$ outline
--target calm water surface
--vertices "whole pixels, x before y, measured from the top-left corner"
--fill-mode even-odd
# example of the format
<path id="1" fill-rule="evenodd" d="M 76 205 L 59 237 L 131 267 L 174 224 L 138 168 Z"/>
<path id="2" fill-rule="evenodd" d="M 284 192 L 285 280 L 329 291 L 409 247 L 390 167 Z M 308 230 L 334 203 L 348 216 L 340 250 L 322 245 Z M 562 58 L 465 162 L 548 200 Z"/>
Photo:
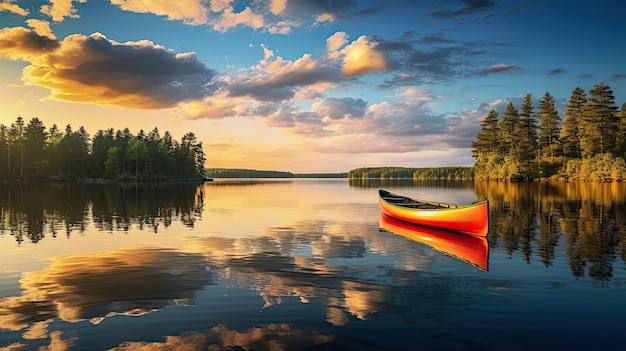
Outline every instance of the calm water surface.
<path id="1" fill-rule="evenodd" d="M 317 180 L 219 180 L 205 184 L 0 184 L 0 350 L 484 350 L 621 349 L 626 341 L 626 204 L 626 184 L 498 183 Z M 471 202 L 488 197 L 490 201 L 490 232 L 486 241 L 462 242 L 475 248 L 472 258 L 450 248 L 460 243 L 448 236 L 446 249 L 433 243 L 438 231 L 409 232 L 380 221 L 376 191 L 380 187 L 413 197 L 448 202 Z"/>

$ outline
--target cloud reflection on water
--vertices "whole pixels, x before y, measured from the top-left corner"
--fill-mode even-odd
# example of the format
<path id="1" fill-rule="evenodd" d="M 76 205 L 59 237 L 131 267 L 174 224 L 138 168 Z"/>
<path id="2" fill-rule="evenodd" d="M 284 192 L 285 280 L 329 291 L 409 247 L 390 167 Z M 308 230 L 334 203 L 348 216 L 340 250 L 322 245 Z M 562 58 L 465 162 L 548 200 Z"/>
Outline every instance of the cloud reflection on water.
<path id="1" fill-rule="evenodd" d="M 51 265 L 39 271 L 23 273 L 21 280 L 22 295 L 0 299 L 0 328 L 14 330 L 29 328 L 25 335 L 45 335 L 47 325 L 57 318 L 70 322 L 88 320 L 95 324 L 99 323 L 102 319 L 120 314 L 138 316 L 170 306 L 179 305 L 193 305 L 196 292 L 205 286 L 213 283 L 212 273 L 207 269 L 209 265 L 203 256 L 165 249 L 149 248 L 111 250 L 95 254 L 81 254 L 56 257 Z"/>
<path id="2" fill-rule="evenodd" d="M 55 257 L 52 264 L 38 271 L 23 273 L 21 279 L 22 295 L 0 299 L 0 328 L 16 331 L 24 330 L 22 337 L 26 340 L 50 338 L 49 324 L 58 319 L 73 323 L 87 320 L 94 324 L 117 315 L 140 316 L 174 305 L 193 305 L 197 293 L 209 284 L 223 284 L 253 290 L 262 300 L 259 307 L 263 309 L 282 304 L 283 299 L 297 298 L 302 304 L 317 300 L 323 305 L 326 322 L 336 327 L 344 326 L 354 318 L 361 320 L 376 319 L 385 314 L 401 314 L 412 308 L 414 297 L 403 296 L 407 293 L 420 295 L 418 290 L 403 288 L 406 283 L 412 286 L 430 285 L 439 276 L 425 273 L 432 257 L 424 256 L 424 246 L 408 245 L 400 249 L 396 237 L 387 233 L 379 233 L 376 224 L 330 223 L 323 221 L 305 220 L 287 226 L 268 228 L 260 236 L 232 238 L 215 236 L 187 238 L 180 249 L 146 248 L 120 249 L 90 254 L 78 254 Z M 270 345 L 283 336 L 293 338 L 279 343 L 302 342 L 316 344 L 330 342 L 332 337 L 313 330 L 294 330 L 286 323 L 267 327 L 254 327 L 246 331 L 229 330 L 224 326 L 216 326 L 205 335 L 199 334 L 166 337 L 165 346 L 146 343 L 126 343 L 120 349 L 155 347 L 169 348 L 168 343 L 182 343 L 203 340 L 208 345 L 217 344 L 242 347 L 260 343 Z M 386 262 L 374 269 L 364 262 L 370 255 L 379 256 Z M 241 338 L 245 341 L 226 342 L 227 338 Z M 447 284 L 436 284 L 448 296 L 445 291 Z M 56 335 L 56 342 L 60 342 L 60 335 Z"/>

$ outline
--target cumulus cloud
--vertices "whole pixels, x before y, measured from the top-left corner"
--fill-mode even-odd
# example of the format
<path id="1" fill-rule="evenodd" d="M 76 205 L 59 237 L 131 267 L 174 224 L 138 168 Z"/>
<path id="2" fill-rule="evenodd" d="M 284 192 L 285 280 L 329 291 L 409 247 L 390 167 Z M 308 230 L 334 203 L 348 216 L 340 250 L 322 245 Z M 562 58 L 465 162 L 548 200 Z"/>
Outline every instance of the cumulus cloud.
<path id="1" fill-rule="evenodd" d="M 377 36 L 372 39 L 377 42 L 376 49 L 384 54 L 390 68 L 394 72 L 393 76 L 385 77 L 379 88 L 385 89 L 433 83 L 450 82 L 466 76 L 476 71 L 475 65 L 479 56 L 484 53 L 479 45 L 467 42 L 448 40 L 439 33 L 436 40 L 432 35 L 423 36 L 413 32 L 408 32 L 396 39 L 385 39 Z"/>
<path id="2" fill-rule="evenodd" d="M 230 96 L 249 96 L 261 101 L 274 101 L 289 100 L 295 95 L 295 91 L 300 87 L 326 80 L 333 79 L 332 76 L 336 74 L 336 69 L 322 65 L 309 54 L 306 54 L 294 61 L 283 60 L 280 56 L 273 60 L 267 60 L 271 56 L 266 49 L 264 60 L 250 72 L 239 76 L 229 84 Z"/>
<path id="3" fill-rule="evenodd" d="M 264 123 L 269 126 L 280 127 L 293 134 L 305 135 L 314 138 L 328 136 L 334 134 L 334 131 L 331 129 L 329 124 L 321 118 L 321 116 L 314 112 L 308 111 L 302 111 L 297 109 L 292 106 L 284 106 L 271 113 L 264 118 Z"/>
<path id="4" fill-rule="evenodd" d="M 347 34 L 344 32 L 337 32 L 329 37 L 326 41 L 326 51 L 331 53 L 337 51 L 347 43 Z"/>
<path id="5" fill-rule="evenodd" d="M 27 25 L 31 27 L 35 32 L 38 35 L 49 38 L 53 40 L 57 39 L 55 35 L 53 34 L 48 21 L 33 19 L 29 19 L 27 20 L 26 21 Z"/>
<path id="6" fill-rule="evenodd" d="M 314 149 L 319 152 L 328 153 L 405 153 L 428 150 L 468 149 L 480 127 L 476 116 L 479 112 L 470 113 L 448 114 L 435 113 L 430 106 L 439 99 L 433 96 L 431 91 L 409 88 L 397 93 L 393 99 L 368 106 L 365 100 L 350 98 L 326 98 L 313 104 L 311 111 L 302 111 L 295 108 L 283 106 L 268 114 L 263 120 L 267 125 L 282 128 L 290 133 L 309 136 L 316 145 Z M 376 143 L 372 143 L 372 138 L 376 138 Z"/>
<path id="7" fill-rule="evenodd" d="M 15 4 L 16 0 L 5 0 L 2 2 L 0 2 L 0 12 L 7 11 L 5 12 L 9 12 L 22 16 L 27 16 L 30 12 L 27 10 L 20 7 L 19 5 Z"/>
<path id="8" fill-rule="evenodd" d="M 258 29 L 264 26 L 264 18 L 262 14 L 257 13 L 250 7 L 245 7 L 241 12 L 236 12 L 231 4 L 231 0 L 212 0 L 210 8 L 211 10 L 216 13 L 216 17 L 212 22 L 213 29 L 219 32 L 224 32 L 239 25 L 244 25 L 254 29 Z"/>
<path id="9" fill-rule="evenodd" d="M 312 107 L 312 111 L 323 117 L 327 117 L 331 119 L 356 118 L 363 117 L 367 104 L 366 100 L 351 98 L 339 98 L 327 97 L 327 98 L 319 102 L 314 103 Z"/>
<path id="10" fill-rule="evenodd" d="M 223 84 L 222 97 L 231 100 L 226 104 L 213 97 L 208 97 L 202 102 L 188 102 L 183 107 L 182 119 L 217 118 L 229 116 L 254 115 L 261 108 L 272 103 L 280 103 L 288 105 L 296 101 L 313 100 L 321 110 L 330 100 L 319 103 L 325 96 L 325 90 L 361 74 L 386 69 L 384 58 L 366 37 L 361 37 L 346 46 L 347 38 L 345 33 L 339 32 L 328 38 L 326 51 L 317 59 L 308 53 L 293 61 L 275 55 L 273 51 L 265 45 L 261 45 L 263 56 L 259 63 L 246 70 L 239 71 L 237 75 L 219 77 Z M 311 113 L 296 113 L 290 106 L 279 113 L 277 108 L 272 110 L 273 115 L 268 118 L 268 123 L 275 126 L 284 126 L 286 121 L 330 117 L 330 113 L 318 114 L 316 110 Z M 335 100 L 344 102 L 351 101 L 363 109 L 367 103 L 360 99 Z M 348 112 L 337 110 L 342 115 Z M 332 114 L 333 118 L 338 115 Z"/>
<path id="11" fill-rule="evenodd" d="M 205 1 L 201 0 L 179 0 L 175 1 L 165 0 L 110 0 L 112 4 L 119 6 L 122 10 L 140 13 L 152 13 L 161 16 L 166 16 L 170 20 L 180 20 L 186 23 L 196 25 L 207 23 L 207 13 L 208 9 L 204 6 Z"/>
<path id="12" fill-rule="evenodd" d="M 66 17 L 73 18 L 78 18 L 80 17 L 77 10 L 73 5 L 73 2 L 80 3 L 86 3 L 88 0 L 50 0 L 50 5 L 42 5 L 40 9 L 41 13 L 45 14 L 50 16 L 54 22 L 62 22 Z"/>
<path id="13" fill-rule="evenodd" d="M 367 152 L 412 152 L 424 149 L 469 148 L 479 125 L 476 120 L 464 116 L 435 113 L 430 105 L 447 97 L 434 97 L 431 91 L 412 88 L 401 89 L 391 100 L 369 105 L 367 101 L 359 98 L 326 96 L 326 89 L 338 86 L 351 77 L 345 77 L 341 73 L 346 66 L 351 66 L 355 75 L 370 72 L 369 66 L 358 67 L 351 60 L 356 60 L 358 48 L 370 53 L 377 50 L 365 36 L 348 44 L 346 33 L 338 32 L 327 39 L 325 52 L 318 59 L 306 54 L 294 61 L 284 59 L 262 44 L 263 55 L 258 64 L 232 77 L 224 78 L 224 88 L 219 95 L 184 104 L 182 118 L 187 119 L 208 118 L 212 119 L 239 116 L 262 116 L 261 122 L 268 126 L 280 128 L 291 134 L 304 135 L 312 139 L 325 138 L 326 142 L 319 140 L 318 150 L 322 152 L 362 153 Z M 312 104 L 309 110 L 303 109 L 297 101 L 308 101 Z M 374 134 L 379 142 L 371 143 Z"/>
<path id="14" fill-rule="evenodd" d="M 376 44 L 369 41 L 366 36 L 362 36 L 342 50 L 344 56 L 343 61 L 343 66 L 341 72 L 343 76 L 350 77 L 370 72 L 376 72 L 385 71 L 389 69 L 387 62 L 383 53 L 377 50 L 376 49 Z"/>
<path id="15" fill-rule="evenodd" d="M 229 98 L 226 92 L 221 92 L 219 93 L 200 100 L 191 101 L 180 104 L 182 113 L 177 119 L 193 120 L 205 118 L 208 119 L 221 119 L 229 117 L 242 116 L 246 116 L 250 114 L 250 101 L 246 99 Z"/>
<path id="16" fill-rule="evenodd" d="M 205 98 L 212 90 L 211 82 L 216 73 L 206 67 L 199 61 L 194 53 L 177 53 L 146 40 L 141 41 L 120 43 L 110 40 L 98 33 L 87 36 L 76 34 L 68 36 L 62 41 L 53 40 L 46 36 L 42 36 L 25 28 L 15 27 L 0 30 L 0 55 L 13 60 L 22 60 L 30 63 L 23 71 L 22 79 L 26 84 L 48 88 L 51 92 L 50 99 L 147 109 L 174 107 L 181 102 Z"/>
<path id="17" fill-rule="evenodd" d="M 277 15 L 278 15 L 284 11 L 287 5 L 287 0 L 271 0 L 270 5 L 270 10 L 272 14 Z"/>
<path id="18" fill-rule="evenodd" d="M 346 18 L 369 15 L 379 12 L 378 8 L 367 7 L 370 5 L 352 1 L 340 2 L 279 0 L 265 1 L 200 0 L 183 0 L 179 1 L 157 0 L 111 0 L 112 4 L 119 6 L 122 10 L 140 13 L 150 13 L 160 16 L 165 16 L 170 20 L 178 20 L 191 25 L 207 24 L 215 31 L 224 32 L 239 26 L 243 26 L 273 34 L 289 34 L 294 27 L 313 26 L 326 22 L 332 22 L 339 18 Z M 52 16 L 55 22 L 60 22 L 66 17 L 76 17 L 79 13 L 73 8 L 71 0 L 55 0 L 53 5 L 45 5 L 41 11 Z"/>
<path id="19" fill-rule="evenodd" d="M 54 52 L 60 45 L 57 41 L 46 36 L 39 35 L 34 31 L 21 27 L 9 27 L 0 29 L 0 56 L 12 60 L 26 60 L 48 54 Z"/>

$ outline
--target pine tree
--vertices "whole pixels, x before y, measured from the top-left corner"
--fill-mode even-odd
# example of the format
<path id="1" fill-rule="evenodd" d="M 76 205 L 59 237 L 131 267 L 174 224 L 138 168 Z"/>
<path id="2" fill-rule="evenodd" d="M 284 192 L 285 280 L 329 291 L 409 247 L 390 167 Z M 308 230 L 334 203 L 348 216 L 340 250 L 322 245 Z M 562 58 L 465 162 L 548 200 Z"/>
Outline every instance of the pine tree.
<path id="1" fill-rule="evenodd" d="M 501 142 L 500 141 L 503 155 L 510 155 L 517 160 L 519 159 L 519 146 L 521 138 L 520 127 L 520 117 L 518 112 L 512 102 L 508 102 L 507 108 L 499 125 L 499 134 Z"/>
<path id="2" fill-rule="evenodd" d="M 551 94 L 547 92 L 539 102 L 538 109 L 538 113 L 540 122 L 538 139 L 539 141 L 539 175 L 542 177 L 549 177 L 555 174 L 563 164 L 564 158 L 560 157 L 561 151 L 559 142 L 560 118 L 555 107 L 555 101 Z"/>
<path id="3" fill-rule="evenodd" d="M 481 124 L 481 130 L 477 136 L 477 140 L 472 143 L 472 151 L 473 157 L 477 158 L 481 155 L 484 155 L 492 153 L 500 153 L 499 120 L 498 112 L 493 108 L 487 115 Z"/>
<path id="4" fill-rule="evenodd" d="M 43 161 L 45 157 L 45 149 L 47 134 L 44 124 L 36 117 L 31 119 L 27 126 L 24 135 L 24 148 L 25 170 L 25 177 L 40 177 L 44 176 L 46 172 L 47 164 Z"/>
<path id="5" fill-rule="evenodd" d="M 503 166 L 506 170 L 505 177 L 519 177 L 522 170 L 520 161 L 521 149 L 523 137 L 519 113 L 511 101 L 509 102 L 506 110 L 500 123 L 499 128 L 502 152 L 505 161 Z"/>
<path id="6" fill-rule="evenodd" d="M 99 129 L 92 139 L 91 145 L 90 174 L 95 177 L 102 177 L 105 169 L 105 163 L 108 158 L 108 149 L 114 146 L 114 130 L 110 128 L 105 131 Z"/>
<path id="7" fill-rule="evenodd" d="M 553 157 L 558 155 L 559 136 L 560 126 L 560 118 L 557 111 L 556 111 L 554 98 L 548 91 L 540 101 L 538 106 L 540 123 L 539 130 L 539 145 L 541 149 L 542 156 L 549 157 Z"/>
<path id="8" fill-rule="evenodd" d="M 522 138 L 520 144 L 520 161 L 523 168 L 522 170 L 526 176 L 531 177 L 536 175 L 535 165 L 538 152 L 537 130 L 538 128 L 536 119 L 533 111 L 532 98 L 532 94 L 528 93 L 525 97 L 521 107 L 520 116 L 520 133 Z"/>
<path id="9" fill-rule="evenodd" d="M 614 114 L 618 120 L 618 125 L 616 139 L 616 145 L 614 155 L 618 157 L 626 158 L 626 103 L 623 103 L 621 109 Z"/>
<path id="10" fill-rule="evenodd" d="M 9 178 L 10 160 L 10 153 L 8 129 L 4 124 L 0 124 L 0 179 L 5 179 Z"/>
<path id="11" fill-rule="evenodd" d="M 618 122 L 615 112 L 617 108 L 611 88 L 603 83 L 594 86 L 590 92 L 590 96 L 587 102 L 583 106 L 578 130 L 580 139 L 581 153 L 582 157 L 591 157 L 599 153 L 601 154 L 615 151 Z"/>
<path id="12" fill-rule="evenodd" d="M 190 156 L 188 157 L 191 162 L 189 165 L 189 175 L 194 176 L 204 173 L 204 165 L 206 158 L 204 152 L 202 148 L 202 143 L 197 141 L 196 135 L 192 132 L 187 132 L 183 137 L 181 141 L 181 149 L 186 149 Z"/>
<path id="13" fill-rule="evenodd" d="M 496 177 L 493 167 L 501 167 L 503 162 L 503 156 L 501 152 L 501 145 L 499 135 L 499 123 L 498 112 L 493 108 L 487 115 L 481 124 L 482 129 L 477 136 L 477 140 L 472 143 L 472 156 L 476 158 L 476 162 L 474 167 L 475 171 L 475 177 L 479 179 L 488 179 Z"/>
<path id="14" fill-rule="evenodd" d="M 18 178 L 22 178 L 24 173 L 24 133 L 25 131 L 23 118 L 20 115 L 16 120 L 16 122 L 12 124 L 9 133 L 9 143 L 15 146 L 10 148 L 10 153 L 9 157 L 13 160 L 15 160 L 18 162 L 12 161 L 11 164 L 14 176 L 17 176 Z"/>
<path id="15" fill-rule="evenodd" d="M 576 87 L 572 92 L 565 112 L 565 116 L 561 130 L 560 136 L 563 153 L 567 158 L 580 158 L 580 149 L 579 126 L 581 113 L 583 105 L 585 104 L 587 100 L 585 92 L 582 88 Z"/>

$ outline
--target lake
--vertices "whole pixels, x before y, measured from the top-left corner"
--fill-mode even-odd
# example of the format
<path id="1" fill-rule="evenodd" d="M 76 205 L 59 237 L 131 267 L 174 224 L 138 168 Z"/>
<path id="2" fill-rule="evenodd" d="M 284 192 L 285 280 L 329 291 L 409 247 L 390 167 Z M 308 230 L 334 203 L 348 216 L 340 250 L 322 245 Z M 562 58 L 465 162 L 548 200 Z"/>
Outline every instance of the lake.
<path id="1" fill-rule="evenodd" d="M 524 183 L 449 181 L 310 179 L 217 179 L 209 183 L 91 184 L 0 184 L 0 350 L 503 350 L 618 349 L 626 343 L 626 183 Z M 381 220 L 377 196 L 378 187 L 419 199 L 468 203 L 487 198 L 490 202 L 490 230 L 486 240 L 462 241 L 486 250 L 473 258 L 428 242 L 440 230 L 407 232 Z M 450 246 L 459 245 L 457 233 L 445 239 Z"/>

